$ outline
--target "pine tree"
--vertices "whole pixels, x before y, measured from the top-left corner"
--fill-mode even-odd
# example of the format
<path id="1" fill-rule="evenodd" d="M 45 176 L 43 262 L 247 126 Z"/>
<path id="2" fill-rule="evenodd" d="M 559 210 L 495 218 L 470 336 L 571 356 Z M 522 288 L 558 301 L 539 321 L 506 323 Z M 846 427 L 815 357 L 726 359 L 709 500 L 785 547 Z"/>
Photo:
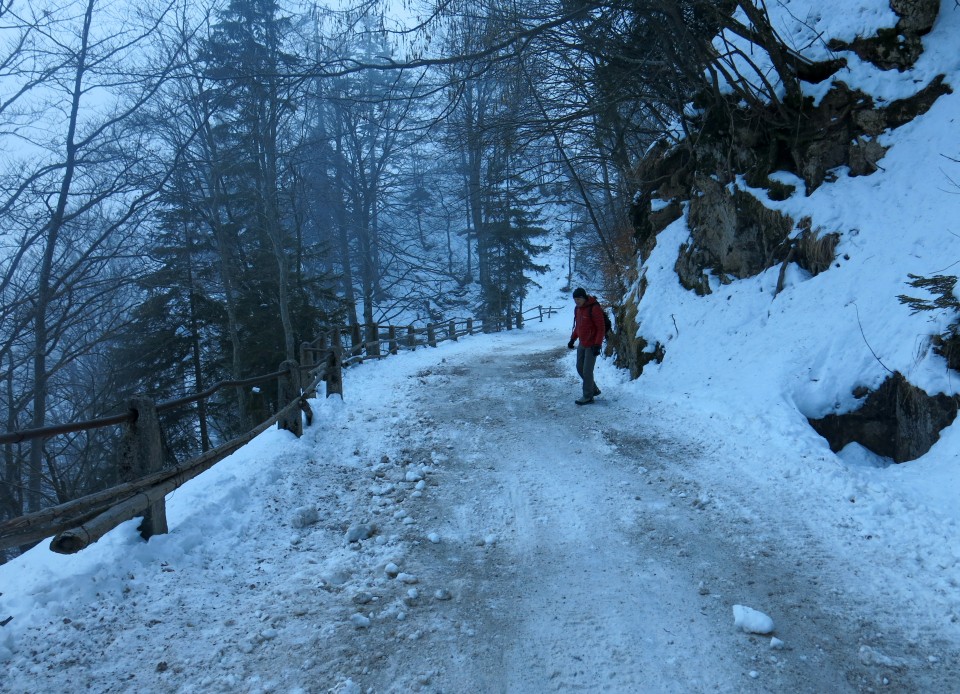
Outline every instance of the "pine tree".
<path id="1" fill-rule="evenodd" d="M 533 187 L 515 176 L 494 195 L 490 210 L 490 217 L 480 237 L 479 247 L 486 269 L 481 287 L 483 314 L 488 317 L 502 317 L 508 322 L 523 309 L 523 300 L 527 294 L 527 287 L 534 282 L 528 274 L 545 272 L 550 267 L 533 262 L 536 256 L 548 250 L 551 246 L 535 243 L 537 239 L 547 234 L 548 230 L 542 226 L 543 221 L 534 213 L 540 201 L 533 193 Z"/>
<path id="2" fill-rule="evenodd" d="M 130 328 L 114 348 L 112 362 L 119 365 L 116 376 L 118 387 L 127 394 L 146 393 L 158 402 L 203 390 L 211 383 L 230 377 L 223 355 L 229 354 L 226 313 L 219 288 L 216 260 L 210 237 L 204 234 L 181 196 L 180 204 L 167 207 L 162 214 L 151 252 L 152 269 L 137 281 L 144 298 L 133 312 Z M 223 408 L 200 401 L 195 406 L 160 415 L 168 444 L 178 459 L 186 459 L 211 446 L 211 419 Z M 168 192 L 168 202 L 177 198 Z"/>

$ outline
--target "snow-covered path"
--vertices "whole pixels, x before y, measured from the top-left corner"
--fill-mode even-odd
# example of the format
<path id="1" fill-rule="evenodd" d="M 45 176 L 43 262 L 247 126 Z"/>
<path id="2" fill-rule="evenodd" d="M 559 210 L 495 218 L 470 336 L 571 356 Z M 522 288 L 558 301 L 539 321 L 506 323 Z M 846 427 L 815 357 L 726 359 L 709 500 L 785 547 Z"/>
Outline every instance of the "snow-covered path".
<path id="1" fill-rule="evenodd" d="M 540 692 L 565 690 L 639 692 L 749 691 L 842 692 L 894 686 L 900 691 L 936 690 L 939 674 L 926 672 L 919 648 L 911 657 L 890 657 L 867 642 L 904 653 L 903 634 L 883 634 L 871 620 L 871 605 L 851 602 L 842 579 L 843 566 L 823 566 L 831 559 L 799 525 L 780 526 L 781 538 L 764 526 L 754 535 L 754 521 L 769 502 L 759 498 L 757 508 L 742 508 L 729 489 L 704 489 L 692 480 L 686 468 L 703 454 L 694 431 L 687 439 L 657 420 L 625 419 L 619 403 L 602 396 L 595 407 L 574 407 L 577 384 L 568 355 L 533 335 L 512 340 L 483 356 L 449 361 L 423 375 L 415 399 L 427 418 L 410 432 L 411 451 L 444 451 L 442 492 L 430 506 L 460 562 L 473 539 L 484 538 L 497 542 L 455 574 L 462 576 L 461 619 L 477 632 L 464 668 L 447 668 L 440 691 Z M 778 615 L 780 647 L 771 648 L 771 639 L 734 630 L 731 606 L 742 601 Z M 921 664 L 920 672 L 911 671 L 907 663 Z"/>
<path id="2" fill-rule="evenodd" d="M 78 556 L 60 557 L 38 548 L 0 569 L 0 616 L 15 618 L 0 630 L 1 691 L 17 692 L 540 692 L 557 691 L 664 692 L 915 692 L 960 690 L 955 634 L 924 620 L 956 602 L 928 600 L 934 590 L 922 582 L 906 589 L 887 585 L 883 551 L 843 529 L 856 523 L 833 510 L 813 512 L 803 478 L 766 480 L 738 466 L 752 427 L 716 440 L 731 424 L 697 410 L 642 396 L 605 362 L 599 373 L 604 394 L 593 407 L 574 407 L 578 384 L 565 344 L 565 319 L 511 333 L 477 337 L 351 370 L 345 378 L 346 401 L 316 401 L 318 421 L 300 440 L 274 430 L 173 495 L 168 502 L 172 533 L 143 544 L 130 522 Z M 743 633 L 733 625 L 735 603 L 772 615 L 782 647 L 771 648 L 771 637 Z M 761 453 L 772 458 L 796 455 L 773 441 Z M 790 459 L 771 469 L 793 469 Z"/>
<path id="3" fill-rule="evenodd" d="M 611 407 L 575 408 L 573 382 L 557 361 L 565 350 L 544 349 L 533 340 L 517 340 L 471 363 L 450 365 L 435 374 L 453 376 L 422 394 L 420 401 L 431 413 L 431 432 L 426 448 L 451 451 L 444 467 L 445 495 L 433 505 L 433 512 L 443 523 L 443 534 L 467 545 L 475 537 L 489 545 L 474 574 L 462 609 L 480 624 L 469 671 L 450 673 L 455 691 L 535 692 L 569 689 L 592 691 L 707 691 L 714 684 L 741 680 L 719 635 L 731 632 L 727 620 L 719 630 L 714 617 L 702 612 L 697 585 L 661 561 L 657 533 L 669 530 L 670 504 L 646 482 L 649 476 L 637 461 L 645 456 L 641 448 L 626 457 L 606 437 L 601 424 L 611 416 Z M 469 383 L 469 407 L 457 392 Z M 431 407 L 439 394 L 446 406 Z"/>

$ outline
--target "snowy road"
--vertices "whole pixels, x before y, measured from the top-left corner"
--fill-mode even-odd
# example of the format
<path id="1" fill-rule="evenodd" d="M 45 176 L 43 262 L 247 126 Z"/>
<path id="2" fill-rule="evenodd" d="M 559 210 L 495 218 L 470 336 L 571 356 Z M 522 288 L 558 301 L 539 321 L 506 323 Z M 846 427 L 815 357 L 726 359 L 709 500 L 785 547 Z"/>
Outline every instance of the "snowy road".
<path id="1" fill-rule="evenodd" d="M 440 691 L 542 692 L 567 690 L 632 692 L 769 691 L 812 692 L 868 691 L 889 686 L 896 691 L 937 691 L 938 677 L 906 668 L 909 658 L 891 659 L 898 667 L 879 667 L 869 661 L 890 656 L 859 650 L 873 625 L 845 595 L 842 585 L 824 579 L 823 555 L 810 537 L 803 555 L 780 551 L 781 546 L 796 549 L 798 528 L 781 528 L 790 538 L 754 531 L 752 517 L 764 508 L 743 508 L 723 489 L 704 489 L 690 479 L 689 463 L 705 453 L 690 441 L 665 438 L 655 422 L 623 421 L 616 402 L 602 396 L 594 407 L 574 407 L 577 387 L 570 356 L 533 338 L 515 340 L 489 355 L 449 362 L 422 374 L 416 398 L 424 418 L 406 434 L 414 455 L 444 450 L 440 493 L 432 498 L 431 511 L 446 537 L 459 538 L 459 544 L 435 554 L 454 580 L 460 580 L 459 619 L 476 631 L 460 667 L 447 667 L 436 683 Z M 771 648 L 771 637 L 744 634 L 734 628 L 731 606 L 741 602 L 777 615 L 781 648 Z M 472 538 L 496 539 L 494 547 L 470 548 Z M 897 635 L 887 634 L 885 643 L 898 641 Z"/>
<path id="2" fill-rule="evenodd" d="M 299 440 L 274 430 L 170 497 L 171 533 L 143 544 L 131 522 L 73 558 L 52 555 L 40 547 L 0 569 L 0 617 L 14 617 L 0 632 L 0 692 L 505 692 L 945 692 L 960 691 L 960 661 L 949 625 L 954 598 L 938 596 L 939 575 L 902 587 L 888 576 L 908 571 L 908 563 L 883 565 L 892 556 L 843 513 L 813 509 L 804 477 L 782 480 L 792 451 L 767 445 L 775 481 L 744 473 L 744 432 L 720 442 L 718 425 L 701 412 L 642 397 L 605 363 L 600 370 L 603 395 L 589 408 L 572 404 L 579 390 L 562 322 L 503 335 L 478 337 L 351 370 L 345 378 L 346 400 L 317 401 L 318 422 Z M 781 648 L 735 627 L 731 608 L 740 603 L 772 616 Z M 815 470 L 816 460 L 795 463 Z"/>

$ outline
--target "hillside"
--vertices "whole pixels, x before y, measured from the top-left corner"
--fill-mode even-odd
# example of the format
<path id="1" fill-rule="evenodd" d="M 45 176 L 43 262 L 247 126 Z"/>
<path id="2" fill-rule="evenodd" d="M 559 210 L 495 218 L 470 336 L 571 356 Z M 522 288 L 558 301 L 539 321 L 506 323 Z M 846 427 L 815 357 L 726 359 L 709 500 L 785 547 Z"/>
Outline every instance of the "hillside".
<path id="1" fill-rule="evenodd" d="M 947 285 L 960 259 L 960 237 L 956 228 L 960 174 L 955 133 L 960 107 L 960 54 L 956 49 L 960 10 L 950 3 L 903 3 L 912 14 L 899 17 L 882 2 L 862 2 L 857 12 L 828 12 L 826 4 L 799 0 L 773 4 L 774 23 L 819 79 L 827 69 L 831 77 L 801 84 L 807 98 L 792 142 L 775 124 L 748 132 L 738 107 L 730 107 L 731 124 L 718 126 L 717 105 L 696 116 L 704 129 L 696 146 L 654 147 L 640 171 L 642 183 L 635 212 L 641 247 L 634 283 L 621 314 L 624 336 L 619 359 L 652 390 L 700 392 L 723 407 L 764 414 L 779 429 L 823 433 L 843 459 L 878 467 L 908 460 L 925 469 L 936 490 L 953 478 L 954 435 L 948 426 L 956 415 L 957 372 L 948 367 L 957 299 L 908 284 L 919 277 Z M 878 48 L 892 33 L 916 49 L 898 62 L 878 58 Z M 731 155 L 721 161 L 715 156 L 721 147 Z"/>

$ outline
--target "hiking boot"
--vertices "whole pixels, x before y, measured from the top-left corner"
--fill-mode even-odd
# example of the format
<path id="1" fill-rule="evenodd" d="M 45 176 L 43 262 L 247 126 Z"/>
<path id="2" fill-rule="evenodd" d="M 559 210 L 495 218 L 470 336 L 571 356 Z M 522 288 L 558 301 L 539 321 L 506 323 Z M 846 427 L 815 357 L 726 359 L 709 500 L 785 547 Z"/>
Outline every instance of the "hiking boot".
<path id="1" fill-rule="evenodd" d="M 601 390 L 595 384 L 594 389 L 594 397 L 597 396 L 601 395 Z"/>
<path id="2" fill-rule="evenodd" d="M 575 402 L 577 405 L 581 405 L 590 404 L 594 402 L 594 397 L 585 397 L 585 396 L 576 400 Z"/>

